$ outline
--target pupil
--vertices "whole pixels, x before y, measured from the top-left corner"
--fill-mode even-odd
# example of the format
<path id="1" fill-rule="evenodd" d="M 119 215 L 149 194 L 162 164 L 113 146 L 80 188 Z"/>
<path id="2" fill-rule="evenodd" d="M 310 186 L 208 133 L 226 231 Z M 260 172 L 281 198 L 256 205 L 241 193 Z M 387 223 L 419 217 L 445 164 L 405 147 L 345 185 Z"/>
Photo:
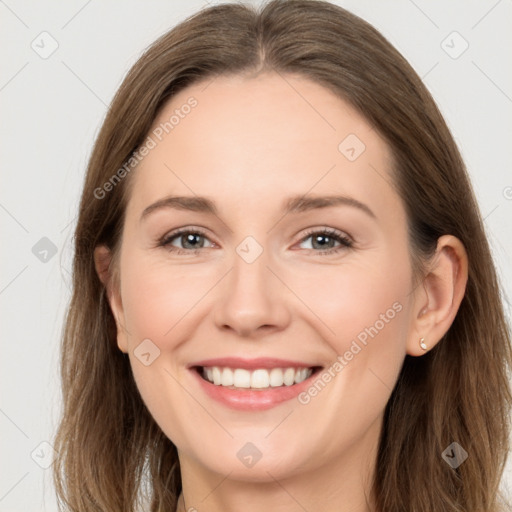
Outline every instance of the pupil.
<path id="1" fill-rule="evenodd" d="M 326 245 L 330 247 L 332 245 L 328 243 L 334 241 L 329 236 L 321 235 L 316 235 L 318 236 L 314 237 L 313 243 L 313 247 L 315 247 L 315 243 L 319 242 L 317 241 L 321 241 L 320 243 L 320 247 L 325 249 Z"/>
<path id="2" fill-rule="evenodd" d="M 193 248 L 200 246 L 200 244 L 194 244 L 194 242 L 197 242 L 197 238 L 201 236 L 202 235 L 194 234 L 183 235 L 182 241 L 185 240 L 185 243 L 183 243 L 183 247 L 187 247 L 187 244 L 190 244 L 190 247 Z"/>

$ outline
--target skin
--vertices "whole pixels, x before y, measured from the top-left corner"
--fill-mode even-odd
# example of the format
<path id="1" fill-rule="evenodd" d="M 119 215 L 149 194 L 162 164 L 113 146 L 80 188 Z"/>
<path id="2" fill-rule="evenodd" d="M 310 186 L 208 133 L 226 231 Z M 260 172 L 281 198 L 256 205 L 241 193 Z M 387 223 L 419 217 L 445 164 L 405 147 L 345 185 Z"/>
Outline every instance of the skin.
<path id="1" fill-rule="evenodd" d="M 170 100 L 153 124 L 155 128 L 193 95 L 199 103 L 143 160 L 134 173 L 117 266 L 120 274 L 119 286 L 113 281 L 109 250 L 101 245 L 95 252 L 97 270 L 108 291 L 111 307 L 118 325 L 118 348 L 128 354 L 140 393 L 157 423 L 178 448 L 184 488 L 178 510 L 238 511 L 299 511 L 308 510 L 366 512 L 372 510 L 367 502 L 384 410 L 406 354 L 422 356 L 419 338 L 423 337 L 430 350 L 450 327 L 463 296 L 467 277 L 467 257 L 461 242 L 452 236 L 443 236 L 422 285 L 414 288 L 403 203 L 390 183 L 391 153 L 385 142 L 352 107 L 321 86 L 299 76 L 264 74 L 253 77 L 222 77 L 188 87 Z M 237 412 L 208 398 L 185 366 L 201 359 L 226 356 L 255 357 L 263 356 L 308 361 L 328 367 L 349 349 L 354 339 L 397 302 L 402 308 L 307 405 L 293 399 L 263 412 Z M 344 194 L 368 205 L 376 218 L 349 204 L 283 215 L 282 204 L 289 196 Z M 206 196 L 216 203 L 218 215 L 162 207 L 140 220 L 145 207 L 169 195 Z M 178 254 L 158 245 L 160 237 L 182 228 L 203 227 L 207 236 L 196 241 L 200 249 L 194 253 L 179 236 L 171 243 L 189 253 Z M 350 237 L 354 246 L 324 255 L 319 252 L 340 248 L 338 241 L 319 248 L 317 236 L 307 236 L 309 227 L 318 232 L 330 227 Z M 356 134 L 367 148 L 355 161 L 349 161 L 337 148 L 348 134 Z M 133 354 L 137 346 L 148 337 L 161 352 L 151 365 L 145 367 Z M 250 265 L 235 250 L 248 235 L 253 236 L 264 252 Z M 247 441 L 255 444 L 263 456 L 249 469 L 236 456 Z"/>

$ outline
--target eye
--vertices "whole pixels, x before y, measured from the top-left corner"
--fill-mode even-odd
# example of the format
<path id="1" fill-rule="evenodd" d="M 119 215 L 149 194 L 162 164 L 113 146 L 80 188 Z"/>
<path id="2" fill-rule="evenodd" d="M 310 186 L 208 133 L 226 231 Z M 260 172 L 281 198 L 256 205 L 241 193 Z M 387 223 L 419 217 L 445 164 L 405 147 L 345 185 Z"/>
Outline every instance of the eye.
<path id="1" fill-rule="evenodd" d="M 212 242 L 207 238 L 206 233 L 197 228 L 192 229 L 189 228 L 177 230 L 166 235 L 158 242 L 159 246 L 164 247 L 168 250 L 177 254 L 194 254 L 202 249 L 214 247 L 216 244 Z M 354 246 L 352 240 L 342 232 L 336 230 L 331 228 L 327 228 L 319 230 L 311 230 L 301 240 L 300 245 L 306 244 L 310 246 L 301 248 L 310 250 L 319 255 L 330 255 Z"/>
<path id="2" fill-rule="evenodd" d="M 198 250 L 214 246 L 214 244 L 207 238 L 205 233 L 196 228 L 194 229 L 182 229 L 166 235 L 160 240 L 159 245 L 166 248 L 170 251 L 180 254 L 187 253 L 194 253 Z"/>
<path id="3" fill-rule="evenodd" d="M 301 240 L 300 244 L 308 243 L 309 247 L 303 247 L 303 248 L 312 250 L 321 255 L 326 255 L 333 254 L 351 247 L 353 246 L 353 241 L 343 233 L 331 228 L 325 228 L 327 229 L 309 231 L 305 237 Z M 311 240 L 310 243 L 306 241 Z"/>

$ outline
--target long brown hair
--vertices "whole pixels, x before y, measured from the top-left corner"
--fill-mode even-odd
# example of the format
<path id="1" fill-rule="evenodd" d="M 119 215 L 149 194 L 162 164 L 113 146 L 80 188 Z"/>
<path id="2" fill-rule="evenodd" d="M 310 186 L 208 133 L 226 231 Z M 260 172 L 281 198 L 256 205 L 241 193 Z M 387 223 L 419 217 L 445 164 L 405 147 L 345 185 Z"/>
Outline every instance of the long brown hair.
<path id="1" fill-rule="evenodd" d="M 235 3 L 214 6 L 198 12 L 158 39 L 129 71 L 112 103 L 95 144 L 86 174 L 76 230 L 73 275 L 73 293 L 63 332 L 61 368 L 64 413 L 54 443 L 58 455 L 54 464 L 54 478 L 61 508 L 74 511 L 137 511 L 146 495 L 152 511 L 174 510 L 181 487 L 180 468 L 175 446 L 162 432 L 147 410 L 136 387 L 127 356 L 117 349 L 115 323 L 93 260 L 94 247 L 105 243 L 114 253 L 120 242 L 130 177 L 118 172 L 144 141 L 158 112 L 168 99 L 192 83 L 219 75 L 270 72 L 299 74 L 328 88 L 357 109 L 389 144 L 394 158 L 393 179 L 408 214 L 410 246 L 417 273 L 420 277 L 440 235 L 451 234 L 462 240 L 469 258 L 469 276 L 465 295 L 453 324 L 441 342 L 424 357 L 407 357 L 385 412 L 372 491 L 373 504 L 378 512 L 497 512 L 500 508 L 499 485 L 507 455 L 511 396 L 508 374 L 511 364 L 510 332 L 505 321 L 499 286 L 479 211 L 460 153 L 431 95 L 407 61 L 369 24 L 340 7 L 318 0 L 273 0 L 259 10 Z M 453 470 L 440 455 L 454 441 L 470 455 L 465 462 Z M 122 174 L 107 190 L 104 184 Z"/>

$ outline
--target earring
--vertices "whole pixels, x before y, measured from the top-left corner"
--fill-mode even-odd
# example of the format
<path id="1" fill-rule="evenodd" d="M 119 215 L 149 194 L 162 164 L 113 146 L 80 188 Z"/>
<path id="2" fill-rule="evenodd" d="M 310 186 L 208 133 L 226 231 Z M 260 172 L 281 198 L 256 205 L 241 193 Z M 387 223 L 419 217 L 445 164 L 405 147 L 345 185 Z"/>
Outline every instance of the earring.
<path id="1" fill-rule="evenodd" d="M 424 338 L 420 338 L 419 342 L 420 346 L 423 350 L 427 350 L 427 346 L 425 342 L 424 343 Z"/>

